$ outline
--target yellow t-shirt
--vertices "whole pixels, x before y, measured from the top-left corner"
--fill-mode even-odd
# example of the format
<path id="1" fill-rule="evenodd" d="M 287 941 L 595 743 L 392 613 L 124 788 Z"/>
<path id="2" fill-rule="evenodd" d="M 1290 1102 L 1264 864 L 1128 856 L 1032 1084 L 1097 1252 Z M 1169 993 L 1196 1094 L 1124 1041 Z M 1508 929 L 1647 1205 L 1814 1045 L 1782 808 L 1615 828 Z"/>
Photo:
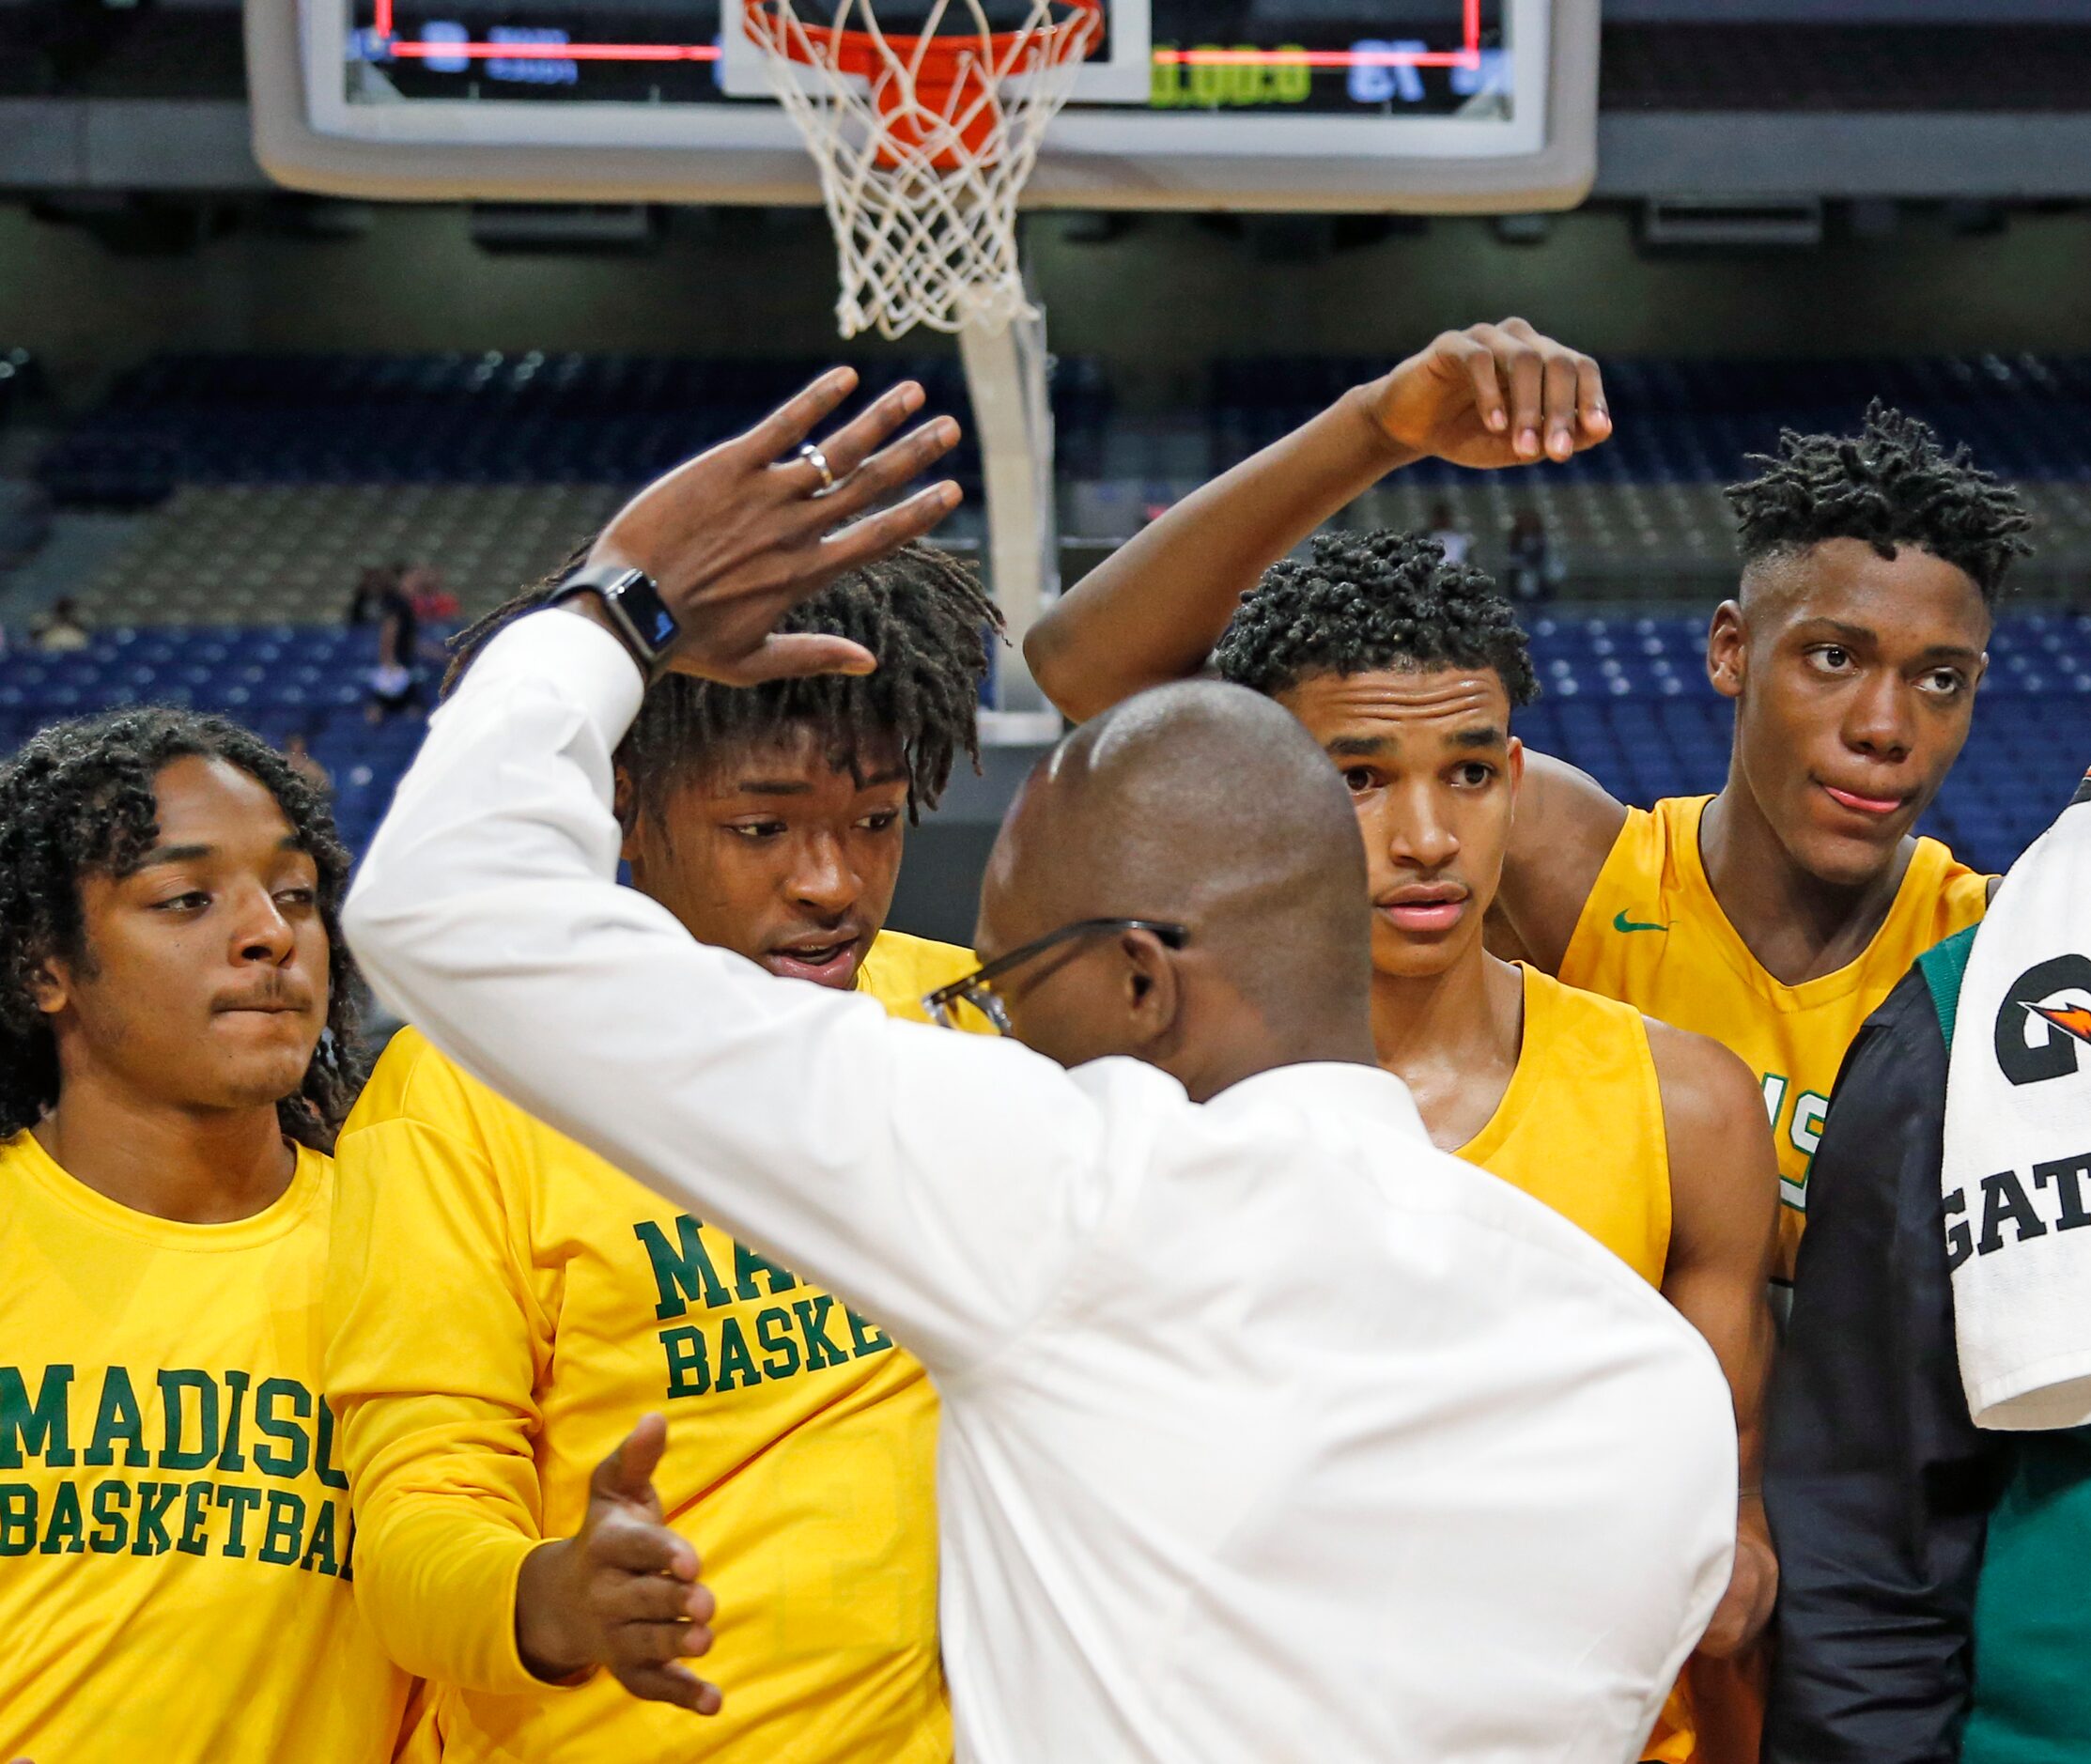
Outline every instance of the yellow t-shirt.
<path id="1" fill-rule="evenodd" d="M 1988 879 L 1957 861 L 1939 841 L 1920 839 L 1889 913 L 1865 953 L 1833 973 L 1789 987 L 1765 972 L 1729 922 L 1712 891 L 1699 854 L 1699 821 L 1710 797 L 1663 799 L 1651 812 L 1633 809 L 1586 903 L 1559 969 L 1561 980 L 1630 1004 L 1650 1016 L 1723 1042 L 1758 1074 L 1780 1159 L 1783 1202 L 1778 1278 L 1789 1281 L 1804 1221 L 1807 1175 L 1843 1057 L 1860 1027 L 1926 949 L 1983 917 Z"/>
<path id="2" fill-rule="evenodd" d="M 1518 1063 L 1494 1115 L 1458 1154 L 1547 1205 L 1604 1245 L 1652 1286 L 1660 1289 L 1666 1265 L 1671 1226 L 1671 1197 L 1666 1134 L 1660 1088 L 1642 1013 L 1520 966 L 1524 983 L 1524 1022 Z M 1681 1764 L 1693 1755 L 1694 1725 L 1686 1689 L 1681 1682 L 1673 1692 L 1643 1756 L 1665 1764 Z"/>
<path id="3" fill-rule="evenodd" d="M 328 1377 L 361 1526 L 357 1589 L 378 1630 L 400 1660 L 436 1680 L 446 1761 L 586 1760 L 940 1764 L 952 1755 L 937 1626 L 936 1400 L 925 1373 L 872 1322 L 688 1215 L 479 1084 L 408 1029 L 390 1046 L 342 1137 Z M 655 1481 L 669 1523 L 695 1543 L 719 1606 L 714 1650 L 693 1667 L 722 1686 L 725 1710 L 713 1720 L 632 1697 L 606 1673 L 575 1689 L 545 1687 L 517 1657 L 513 1620 L 515 1577 L 532 1546 L 579 1527 L 594 1466 L 650 1410 L 668 1416 L 668 1449 Z M 859 984 L 896 1015 L 921 1020 L 920 996 L 970 969 L 967 952 L 887 933 L 868 954 Z M 792 1108 L 784 1095 L 747 1099 L 751 1110 Z"/>
<path id="4" fill-rule="evenodd" d="M 320 1399 L 320 1290 L 328 1246 L 333 1170 L 326 1157 L 301 1149 L 288 1190 L 262 1214 L 234 1223 L 197 1225 L 163 1220 L 120 1205 L 74 1180 L 26 1132 L 0 1143 L 0 1756 L 54 1764 L 147 1759 L 152 1764 L 374 1764 L 392 1756 L 410 1690 L 358 1614 L 349 1572 L 354 1536 L 331 1416 Z"/>

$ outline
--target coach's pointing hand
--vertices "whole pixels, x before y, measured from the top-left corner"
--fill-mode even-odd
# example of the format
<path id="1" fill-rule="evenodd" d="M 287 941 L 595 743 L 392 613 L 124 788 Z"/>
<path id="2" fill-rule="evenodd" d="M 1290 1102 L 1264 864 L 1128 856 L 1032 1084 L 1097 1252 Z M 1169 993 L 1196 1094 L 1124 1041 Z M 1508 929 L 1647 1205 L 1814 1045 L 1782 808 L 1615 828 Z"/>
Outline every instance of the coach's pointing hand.
<path id="1" fill-rule="evenodd" d="M 714 1597 L 697 1579 L 700 1559 L 689 1541 L 666 1526 L 652 1478 L 666 1447 L 666 1422 L 650 1414 L 595 1469 L 586 1516 L 574 1538 L 540 1546 L 526 1558 L 519 1579 L 515 1619 L 519 1652 L 533 1674 L 553 1682 L 605 1666 L 635 1696 L 675 1704 L 702 1714 L 718 1713 L 721 1694 L 678 1663 L 710 1649 Z"/>
<path id="2" fill-rule="evenodd" d="M 1515 317 L 1443 333 L 1380 380 L 1352 395 L 1366 400 L 1373 419 L 1396 447 L 1412 457 L 1437 456 L 1468 468 L 1492 469 L 1551 459 L 1558 463 L 1610 438 L 1612 430 L 1600 371 L 1594 360 L 1541 334 L 1526 321 Z"/>
<path id="3" fill-rule="evenodd" d="M 889 443 L 889 437 L 923 405 L 923 389 L 911 380 L 893 388 L 850 423 L 809 446 L 816 428 L 856 389 L 857 374 L 845 367 L 827 373 L 756 427 L 693 458 L 643 490 L 612 521 L 590 554 L 589 564 L 640 567 L 652 577 L 683 632 L 669 664 L 676 670 L 739 686 L 800 673 L 871 672 L 875 659 L 860 646 L 835 636 L 773 633 L 788 609 L 849 569 L 873 562 L 933 529 L 961 500 L 957 485 L 942 481 L 875 515 L 867 512 L 941 458 L 959 440 L 956 422 L 940 417 Z"/>

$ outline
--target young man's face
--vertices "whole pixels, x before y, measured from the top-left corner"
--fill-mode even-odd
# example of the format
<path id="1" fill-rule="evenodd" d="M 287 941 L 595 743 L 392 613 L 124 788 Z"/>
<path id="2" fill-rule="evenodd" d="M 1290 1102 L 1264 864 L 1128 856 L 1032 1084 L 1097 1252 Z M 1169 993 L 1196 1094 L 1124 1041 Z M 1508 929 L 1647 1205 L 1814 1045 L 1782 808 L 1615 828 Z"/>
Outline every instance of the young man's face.
<path id="1" fill-rule="evenodd" d="M 330 944 L 318 905 L 318 871 L 269 789 L 252 776 L 222 760 L 191 756 L 168 764 L 155 778 L 157 842 L 139 868 L 123 877 L 89 874 L 80 883 L 85 948 L 81 961 L 48 961 L 37 995 L 58 1040 L 62 1083 L 70 1087 L 90 1071 L 146 1100 L 194 1110 L 230 1110 L 271 1104 L 299 1090 L 324 1029 L 328 1006 Z"/>
<path id="2" fill-rule="evenodd" d="M 1753 567 L 1741 603 L 1727 602 L 1716 614 L 1709 643 L 1709 671 L 1717 689 L 1738 701 L 1736 757 L 1752 795 L 1800 869 L 1829 883 L 1856 888 L 1880 875 L 1943 782 L 1967 736 L 1992 619 L 1974 581 L 1959 567 L 1906 545 L 1889 561 L 1860 540 L 1834 539 Z"/>
<path id="3" fill-rule="evenodd" d="M 897 740 L 873 744 L 860 753 L 861 781 L 834 759 L 808 728 L 776 739 L 728 747 L 707 765 L 684 771 L 630 819 L 625 852 L 636 886 L 666 906 L 699 940 L 741 953 L 778 975 L 849 990 L 890 909 L 905 844 L 909 783 Z"/>
<path id="4" fill-rule="evenodd" d="M 1423 977 L 1444 972 L 1481 935 L 1483 920 L 1498 888 L 1522 767 L 1522 746 L 1509 735 L 1510 703 L 1502 679 L 1492 668 L 1457 668 L 1309 675 L 1278 696 L 1340 767 L 1352 796 L 1366 845 L 1373 906 L 1372 953 L 1375 971 L 1393 977 Z"/>

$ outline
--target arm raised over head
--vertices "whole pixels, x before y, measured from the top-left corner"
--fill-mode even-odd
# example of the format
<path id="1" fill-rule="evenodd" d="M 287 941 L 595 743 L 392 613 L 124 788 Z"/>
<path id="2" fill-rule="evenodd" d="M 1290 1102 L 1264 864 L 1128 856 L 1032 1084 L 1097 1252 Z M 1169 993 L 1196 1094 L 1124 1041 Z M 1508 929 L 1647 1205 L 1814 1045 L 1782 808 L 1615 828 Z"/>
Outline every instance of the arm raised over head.
<path id="1" fill-rule="evenodd" d="M 1091 1187 L 1103 1179 L 1098 1112 L 1089 1091 L 1018 1044 L 891 1021 L 876 1002 L 773 978 L 749 961 L 697 943 L 659 904 L 614 882 L 620 832 L 612 809 L 612 754 L 638 710 L 645 683 L 623 643 L 591 615 L 555 609 L 525 616 L 490 642 L 437 718 L 363 867 L 345 920 L 378 992 L 474 1074 L 669 1199 L 828 1286 L 885 1324 L 934 1370 L 953 1370 L 985 1354 L 1028 1318 L 1076 1249 Z M 597 555 L 647 569 L 682 627 L 673 664 L 735 682 L 858 664 L 863 653 L 835 638 L 772 635 L 781 612 L 838 573 L 925 530 L 949 503 L 941 486 L 836 533 L 834 525 L 940 455 L 955 432 L 937 425 L 877 452 L 875 443 L 921 400 L 894 395 L 823 444 L 841 488 L 824 498 L 811 467 L 775 462 L 847 393 L 847 379 L 831 375 L 764 425 L 650 486 L 606 529 Z"/>
<path id="2" fill-rule="evenodd" d="M 1263 570 L 1387 473 L 1427 456 L 1482 470 L 1567 458 L 1609 438 L 1611 427 L 1597 364 L 1514 319 L 1444 333 L 1379 379 L 1354 389 L 1320 415 L 1178 503 L 1090 574 L 1030 629 L 1025 656 L 1043 689 L 1071 718 L 1083 720 L 1137 691 L 1198 673 L 1243 596 Z"/>

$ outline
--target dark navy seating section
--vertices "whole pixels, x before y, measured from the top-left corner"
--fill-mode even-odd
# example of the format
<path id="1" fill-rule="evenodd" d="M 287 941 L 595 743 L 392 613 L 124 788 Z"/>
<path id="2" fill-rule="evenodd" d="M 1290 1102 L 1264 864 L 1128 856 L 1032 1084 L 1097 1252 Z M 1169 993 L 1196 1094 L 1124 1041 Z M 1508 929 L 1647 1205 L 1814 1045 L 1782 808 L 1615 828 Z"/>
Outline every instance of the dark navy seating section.
<path id="1" fill-rule="evenodd" d="M 530 353 L 393 356 L 208 353 L 156 356 L 121 378 L 102 404 L 42 457 L 38 474 L 61 503 L 140 505 L 159 502 L 180 484 L 600 483 L 638 485 L 704 447 L 745 429 L 833 363 L 813 359 L 724 360 Z M 1053 392 L 1062 464 L 1072 471 L 1098 453 L 1110 401 L 1097 363 L 1066 357 L 1058 364 Z M 964 378 L 955 356 L 861 362 L 865 398 L 909 376 L 925 383 L 932 410 L 966 411 Z M 957 453 L 954 473 L 978 493 L 979 456 L 968 441 Z"/>
<path id="2" fill-rule="evenodd" d="M 528 353 L 395 356 L 201 353 L 156 356 L 121 378 L 101 406 L 43 456 L 39 475 L 62 504 L 152 503 L 180 484 L 386 483 L 638 483 L 706 444 L 746 427 L 828 364 L 811 358 L 761 360 Z M 1745 455 L 1772 447 L 1780 428 L 1849 430 L 1876 395 L 1927 418 L 2006 477 L 2091 485 L 2091 357 L 1992 354 L 1784 361 L 1618 358 L 1603 364 L 1618 435 L 1610 444 L 1550 472 L 1566 484 L 1698 484 L 1736 478 Z M 1384 358 L 1259 356 L 1217 360 L 1210 367 L 1203 408 L 1180 413 L 1194 434 L 1202 426 L 1212 469 L 1223 469 L 1314 414 L 1345 389 L 1386 371 Z M 1053 379 L 1061 477 L 1073 482 L 1098 476 L 1114 397 L 1102 364 L 1090 358 L 1061 358 Z M 955 357 L 872 359 L 860 364 L 868 395 L 908 374 L 925 381 L 933 409 L 966 412 L 964 379 Z M 1458 469 L 1429 460 L 1412 469 L 1417 482 L 1456 483 Z M 957 459 L 960 477 L 976 480 L 979 461 L 967 443 Z"/>
<path id="3" fill-rule="evenodd" d="M 1611 442 L 1561 467 L 1531 468 L 1574 482 L 1641 484 L 1727 482 L 1745 474 L 1744 455 L 1771 450 L 1782 426 L 1830 433 L 1854 429 L 1874 396 L 1930 421 L 1949 441 L 1968 443 L 1985 467 L 2007 478 L 2091 483 L 2091 358 L 1988 354 L 1932 358 L 1835 358 L 1818 362 L 1609 358 L 1602 365 L 1617 434 Z M 1348 388 L 1384 374 L 1392 363 L 1377 358 L 1271 356 L 1219 360 L 1210 370 L 1207 414 L 1215 467 L 1221 470 L 1304 422 Z M 1473 475 L 1433 459 L 1410 469 L 1434 482 L 1449 484 Z"/>
<path id="4" fill-rule="evenodd" d="M 335 778 L 342 830 L 354 849 L 366 841 L 420 737 L 421 724 L 398 720 L 370 728 L 362 710 L 374 640 L 368 630 L 279 627 L 124 628 L 100 633 L 90 649 L 64 658 L 19 654 L 0 663 L 0 751 L 9 751 L 43 723 L 111 705 L 159 701 L 224 711 L 277 742 L 301 730 Z M 1533 747 L 1581 766 L 1623 800 L 1645 805 L 1660 796 L 1713 791 L 1726 776 L 1731 709 L 1705 681 L 1703 620 L 1696 618 L 1599 619 L 1550 617 L 1536 621 L 1532 638 L 1544 695 L 1517 719 L 1517 733 Z M 1992 670 L 1980 693 L 1974 735 L 1925 825 L 1972 863 L 1991 871 L 2005 868 L 2065 805 L 2088 757 L 2080 744 L 2054 732 L 2076 727 L 2068 703 L 2091 704 L 2091 615 L 2016 614 L 2002 621 L 1991 642 Z"/>

